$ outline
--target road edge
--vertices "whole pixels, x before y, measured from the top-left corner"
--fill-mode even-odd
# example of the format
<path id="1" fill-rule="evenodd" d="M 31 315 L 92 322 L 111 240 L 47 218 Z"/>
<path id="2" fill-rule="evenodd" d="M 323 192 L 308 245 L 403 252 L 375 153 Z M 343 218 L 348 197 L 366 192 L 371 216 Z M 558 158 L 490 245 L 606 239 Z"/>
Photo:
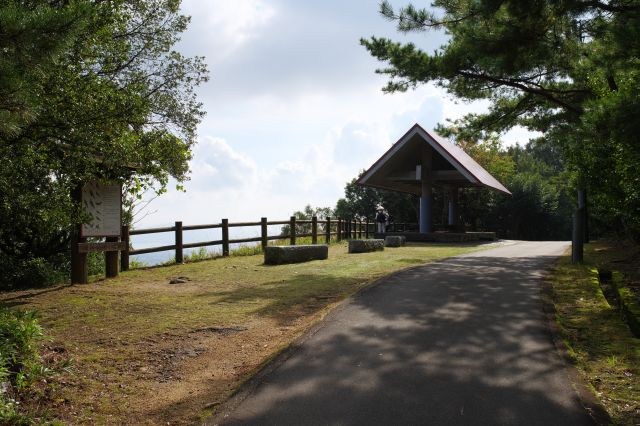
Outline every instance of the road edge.
<path id="1" fill-rule="evenodd" d="M 575 365 L 563 341 L 561 328 L 556 321 L 557 312 L 553 299 L 553 287 L 551 283 L 551 276 L 556 265 L 566 254 L 559 257 L 553 264 L 544 274 L 541 281 L 541 300 L 543 313 L 549 334 L 558 354 L 564 363 L 566 371 L 572 387 L 577 394 L 581 404 L 597 426 L 611 425 L 612 421 L 611 417 L 597 397 L 592 391 L 589 384 Z"/>

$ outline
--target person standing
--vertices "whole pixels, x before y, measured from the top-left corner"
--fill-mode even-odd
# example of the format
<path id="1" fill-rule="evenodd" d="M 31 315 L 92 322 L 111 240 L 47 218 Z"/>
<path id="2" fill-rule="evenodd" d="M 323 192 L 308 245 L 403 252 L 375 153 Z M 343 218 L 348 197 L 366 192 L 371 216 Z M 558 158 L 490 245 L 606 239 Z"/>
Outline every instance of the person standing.
<path id="1" fill-rule="evenodd" d="M 386 223 L 388 218 L 382 206 L 378 206 L 376 216 L 377 229 L 377 233 L 385 233 L 386 227 Z"/>

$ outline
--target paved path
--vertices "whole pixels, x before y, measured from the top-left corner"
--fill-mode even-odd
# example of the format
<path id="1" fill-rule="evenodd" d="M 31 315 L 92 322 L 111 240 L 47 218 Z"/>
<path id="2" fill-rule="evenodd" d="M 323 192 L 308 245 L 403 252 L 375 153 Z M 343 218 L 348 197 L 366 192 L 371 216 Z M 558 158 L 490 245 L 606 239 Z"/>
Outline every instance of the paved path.
<path id="1" fill-rule="evenodd" d="M 361 294 L 329 315 L 318 330 L 304 341 L 300 348 L 273 371 L 225 418 L 225 424 L 317 425 L 389 425 L 410 424 L 433 425 L 592 425 L 570 385 L 565 368 L 554 347 L 545 323 L 539 296 L 542 271 L 569 246 L 565 242 L 511 242 L 501 247 L 426 265 L 394 275 Z"/>

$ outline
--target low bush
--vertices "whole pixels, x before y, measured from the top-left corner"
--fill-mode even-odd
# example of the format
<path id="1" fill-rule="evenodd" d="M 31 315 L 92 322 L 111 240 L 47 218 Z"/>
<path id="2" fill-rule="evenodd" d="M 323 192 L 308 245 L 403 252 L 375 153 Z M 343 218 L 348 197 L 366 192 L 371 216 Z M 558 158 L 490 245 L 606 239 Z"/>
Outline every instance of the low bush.
<path id="1" fill-rule="evenodd" d="M 38 343 L 43 337 L 43 332 L 34 311 L 27 312 L 10 310 L 5 308 L 0 308 L 0 424 L 31 424 L 36 416 L 20 402 L 33 396 L 33 390 L 36 384 L 45 383 L 45 378 L 53 374 L 56 369 L 50 368 L 43 363 L 38 351 Z M 64 363 L 63 368 L 69 364 Z"/>
<path id="2" fill-rule="evenodd" d="M 63 269 L 64 265 L 56 265 L 52 262 L 38 257 L 22 260 L 11 259 L 0 254 L 0 290 L 10 290 L 20 288 L 26 288 L 43 287 L 64 281 L 68 273 L 67 271 Z"/>

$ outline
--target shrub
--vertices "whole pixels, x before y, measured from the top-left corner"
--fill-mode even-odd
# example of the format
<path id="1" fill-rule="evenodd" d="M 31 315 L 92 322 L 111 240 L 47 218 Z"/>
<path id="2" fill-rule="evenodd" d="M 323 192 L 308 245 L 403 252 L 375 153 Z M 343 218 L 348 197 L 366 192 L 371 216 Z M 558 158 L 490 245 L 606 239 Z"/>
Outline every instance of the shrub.
<path id="1" fill-rule="evenodd" d="M 22 260 L 11 259 L 0 254 L 0 289 L 5 290 L 9 289 L 22 288 L 44 287 L 64 280 L 67 274 L 66 270 L 62 269 L 63 265 L 56 266 L 51 262 L 39 257 Z"/>
<path id="2" fill-rule="evenodd" d="M 44 336 L 35 312 L 15 311 L 0 307 L 0 424 L 31 424 L 30 416 L 21 412 L 21 406 L 19 401 L 30 389 L 36 382 L 52 373 L 50 369 L 44 365 L 38 352 L 37 343 Z"/>

